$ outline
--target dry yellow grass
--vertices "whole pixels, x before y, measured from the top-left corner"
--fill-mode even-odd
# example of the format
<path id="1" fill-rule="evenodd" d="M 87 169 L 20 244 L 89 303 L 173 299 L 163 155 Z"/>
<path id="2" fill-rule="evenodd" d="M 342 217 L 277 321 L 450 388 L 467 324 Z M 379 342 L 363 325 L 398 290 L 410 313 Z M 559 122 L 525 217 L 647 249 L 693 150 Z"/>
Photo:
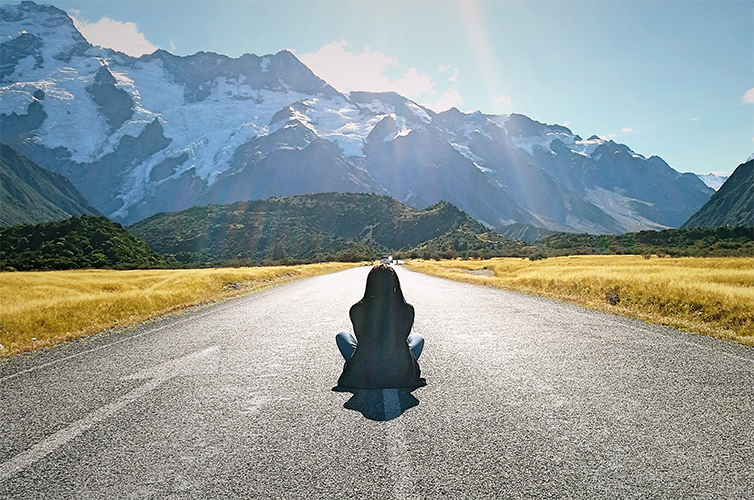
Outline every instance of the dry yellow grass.
<path id="1" fill-rule="evenodd" d="M 455 280 L 498 287 L 557 299 L 666 326 L 678 328 L 754 347 L 754 258 L 653 258 L 648 260 L 638 256 L 576 256 L 533 261 L 511 258 L 469 261 L 454 260 L 440 261 L 411 261 L 406 265 L 410 269 Z M 608 295 L 620 299 L 617 304 L 609 304 Z"/>
<path id="2" fill-rule="evenodd" d="M 170 270 L 136 270 L 132 271 L 90 270 L 0 273 L 0 346 L 0 358 L 56 344 L 66 340 L 89 335 L 111 328 L 131 325 L 150 318 L 205 303 L 256 291 L 295 279 L 338 271 L 356 265 L 345 263 L 329 263 L 295 266 Z"/>

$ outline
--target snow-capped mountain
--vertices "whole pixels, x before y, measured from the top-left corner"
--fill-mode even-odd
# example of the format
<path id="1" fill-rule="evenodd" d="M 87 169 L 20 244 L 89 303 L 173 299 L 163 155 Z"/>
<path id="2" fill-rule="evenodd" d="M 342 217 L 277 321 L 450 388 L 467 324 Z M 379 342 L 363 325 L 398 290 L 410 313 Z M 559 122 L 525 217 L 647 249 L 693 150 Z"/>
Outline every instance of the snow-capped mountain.
<path id="1" fill-rule="evenodd" d="M 248 54 L 236 59 L 208 52 L 180 58 L 162 50 L 137 58 L 90 45 L 75 28 L 66 13 L 54 7 L 25 2 L 0 7 L 0 128 L 1 139 L 44 167 L 67 176 L 100 211 L 120 222 L 131 223 L 158 212 L 180 210 L 194 205 L 326 191 L 383 193 L 420 208 L 442 200 L 451 202 L 491 228 L 518 222 L 555 230 L 607 233 L 680 226 L 715 192 L 692 174 L 679 174 L 658 157 L 644 158 L 625 146 L 593 136 L 585 140 L 561 126 L 541 124 L 522 115 L 465 114 L 454 108 L 438 114 L 395 93 L 337 92 L 287 51 L 260 57 Z"/>
<path id="2" fill-rule="evenodd" d="M 709 187 L 717 191 L 725 182 L 729 176 L 722 176 L 712 173 L 707 174 L 698 174 L 698 177 Z"/>

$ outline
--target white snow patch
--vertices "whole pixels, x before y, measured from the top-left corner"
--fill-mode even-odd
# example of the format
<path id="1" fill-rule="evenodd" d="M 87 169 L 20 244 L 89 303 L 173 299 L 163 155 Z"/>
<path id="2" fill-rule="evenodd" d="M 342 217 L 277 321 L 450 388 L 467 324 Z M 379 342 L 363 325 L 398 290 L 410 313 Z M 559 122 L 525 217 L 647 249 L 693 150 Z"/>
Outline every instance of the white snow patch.
<path id="1" fill-rule="evenodd" d="M 584 140 L 578 140 L 574 141 L 574 145 L 572 150 L 581 152 L 589 156 L 593 154 L 597 147 L 601 145 L 606 143 L 606 141 L 602 139 L 596 138 L 598 139 Z M 601 159 L 601 154 L 599 156 Z"/>
<path id="2" fill-rule="evenodd" d="M 25 82 L 20 82 L 4 86 L 0 86 L 0 111 L 1 114 L 9 115 L 15 112 L 18 116 L 27 114 L 29 106 L 34 100 L 33 94 L 36 89 L 33 83 Z"/>
<path id="3" fill-rule="evenodd" d="M 462 155 L 470 160 L 475 163 L 478 167 L 484 171 L 488 171 L 488 169 L 484 169 L 479 165 L 484 165 L 485 161 L 483 158 L 479 157 L 470 151 L 468 145 L 455 142 L 451 141 L 450 143 L 452 147 Z"/>
<path id="4" fill-rule="evenodd" d="M 597 186 L 595 189 L 586 189 L 584 199 L 585 200 L 595 205 L 611 216 L 623 226 L 627 232 L 634 232 L 644 230 L 653 230 L 668 229 L 668 227 L 645 218 L 635 212 L 631 206 L 631 203 L 640 203 L 651 206 L 652 204 L 642 200 L 634 199 L 613 191 L 609 191 Z"/>
<path id="5" fill-rule="evenodd" d="M 510 116 L 511 115 L 489 115 L 488 118 L 489 119 L 504 128 L 504 124 L 509 120 Z"/>
<path id="6" fill-rule="evenodd" d="M 414 103 L 410 101 L 406 101 L 406 106 L 410 109 L 412 113 L 426 123 L 430 123 L 431 119 L 424 109 Z"/>
<path id="7" fill-rule="evenodd" d="M 268 72 L 268 68 L 270 64 L 271 60 L 269 57 L 264 57 L 261 62 L 260 65 L 260 71 L 264 72 Z"/>
<path id="8" fill-rule="evenodd" d="M 413 129 L 407 128 L 404 126 L 400 131 L 396 133 L 395 137 L 403 137 L 408 135 Z"/>
<path id="9" fill-rule="evenodd" d="M 71 152 L 71 160 L 82 163 L 91 162 L 101 157 L 100 146 L 106 141 L 109 127 L 86 89 L 92 83 L 94 76 L 85 65 L 75 64 L 82 62 L 81 58 L 73 57 L 71 67 L 60 67 L 46 75 L 48 80 L 38 81 L 33 84 L 44 91 L 43 107 L 48 116 L 38 131 L 38 135 L 42 143 L 51 149 L 62 147 Z M 80 128 L 84 122 L 88 133 L 82 134 Z"/>
<path id="10" fill-rule="evenodd" d="M 33 69 L 36 64 L 36 59 L 30 55 L 18 61 L 14 70 L 11 80 L 22 80 L 24 77 L 26 72 Z"/>
<path id="11" fill-rule="evenodd" d="M 380 99 L 375 98 L 371 102 L 367 103 L 362 103 L 361 105 L 376 114 L 385 115 L 391 114 L 395 114 L 395 110 L 394 106 L 385 104 Z"/>
<path id="12" fill-rule="evenodd" d="M 514 146 L 527 152 L 530 156 L 534 154 L 533 152 L 535 145 L 545 149 L 549 149 L 551 141 L 555 139 L 544 136 L 530 136 L 528 137 L 511 137 L 511 140 Z"/>
<path id="13" fill-rule="evenodd" d="M 338 147 L 346 157 L 356 156 L 363 157 L 363 147 L 371 130 L 386 115 L 364 115 L 359 107 L 353 103 L 344 99 L 340 95 L 331 98 L 317 97 L 311 97 L 301 101 L 305 106 L 305 112 L 292 111 L 294 118 L 304 124 L 320 137 L 330 141 Z"/>
<path id="14" fill-rule="evenodd" d="M 492 170 L 485 167 L 476 162 L 473 162 L 472 160 L 473 165 L 480 170 L 485 173 L 489 173 L 493 172 Z"/>
<path id="15" fill-rule="evenodd" d="M 711 173 L 709 174 L 697 174 L 698 177 L 709 187 L 716 191 L 720 189 L 720 188 L 728 178 L 729 176 L 726 175 L 724 176 Z"/>

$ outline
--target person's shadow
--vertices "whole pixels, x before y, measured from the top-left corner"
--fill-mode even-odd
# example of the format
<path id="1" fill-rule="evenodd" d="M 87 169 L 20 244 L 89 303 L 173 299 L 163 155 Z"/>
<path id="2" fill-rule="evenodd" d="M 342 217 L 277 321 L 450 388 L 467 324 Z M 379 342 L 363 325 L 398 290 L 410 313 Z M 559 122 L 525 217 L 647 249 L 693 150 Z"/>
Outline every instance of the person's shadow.
<path id="1" fill-rule="evenodd" d="M 408 409 L 418 405 L 419 403 L 418 399 L 411 394 L 416 388 L 378 389 L 344 389 L 336 386 L 332 391 L 341 392 L 352 392 L 352 397 L 343 404 L 344 408 L 352 410 L 359 411 L 365 418 L 376 421 L 387 421 L 392 420 L 400 416 Z"/>

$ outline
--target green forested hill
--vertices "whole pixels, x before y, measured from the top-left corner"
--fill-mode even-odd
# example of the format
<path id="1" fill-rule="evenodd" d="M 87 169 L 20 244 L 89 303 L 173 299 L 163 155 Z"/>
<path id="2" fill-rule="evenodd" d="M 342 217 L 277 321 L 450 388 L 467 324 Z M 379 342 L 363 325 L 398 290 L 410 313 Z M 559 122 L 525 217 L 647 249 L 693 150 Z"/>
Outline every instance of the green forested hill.
<path id="1" fill-rule="evenodd" d="M 720 188 L 682 227 L 686 228 L 732 226 L 754 226 L 754 159 L 739 165 L 733 173 Z"/>
<path id="2" fill-rule="evenodd" d="M 90 268 L 135 268 L 161 266 L 165 264 L 164 259 L 150 250 L 144 241 L 131 234 L 120 225 L 102 216 L 83 215 L 65 220 L 34 225 L 20 225 L 0 229 L 0 271 L 19 270 L 17 271 Z"/>
<path id="3" fill-rule="evenodd" d="M 0 227 L 7 227 L 19 224 L 31 224 L 64 219 L 75 215 L 88 214 L 99 215 L 98 211 L 85 199 L 65 176 L 43 169 L 8 146 L 0 143 Z"/>
<path id="4" fill-rule="evenodd" d="M 505 244 L 517 249 L 521 245 L 493 233 L 450 203 L 441 202 L 422 210 L 414 209 L 387 196 L 355 193 L 322 193 L 216 205 L 195 207 L 179 212 L 159 214 L 130 226 L 129 230 L 145 240 L 155 251 L 185 263 L 244 261 L 260 262 L 286 259 L 300 261 L 374 259 L 381 253 L 411 249 L 432 240 L 437 240 L 425 248 L 426 252 L 452 248 L 458 253 L 485 249 L 498 255 Z"/>
<path id="5" fill-rule="evenodd" d="M 754 256 L 754 227 L 719 227 L 711 228 L 670 229 L 659 231 L 644 231 L 619 235 L 597 235 L 566 233 L 557 233 L 540 238 L 534 244 L 542 255 L 550 256 L 588 254 L 632 254 L 706 257 L 711 256 Z"/>

